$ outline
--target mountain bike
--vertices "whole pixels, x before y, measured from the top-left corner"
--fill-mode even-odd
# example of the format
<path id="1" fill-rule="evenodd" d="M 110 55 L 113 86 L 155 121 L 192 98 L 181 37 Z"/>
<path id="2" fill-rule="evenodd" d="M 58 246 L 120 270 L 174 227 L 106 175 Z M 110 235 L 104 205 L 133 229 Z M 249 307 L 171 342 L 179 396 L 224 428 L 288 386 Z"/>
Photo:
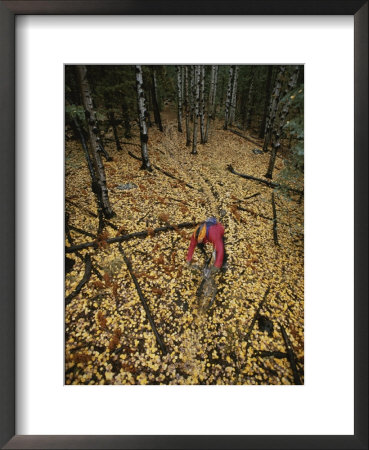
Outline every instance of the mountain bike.
<path id="1" fill-rule="evenodd" d="M 211 268 L 215 260 L 216 254 L 214 250 L 208 258 L 207 258 L 203 267 L 201 267 L 194 265 L 191 267 L 196 270 L 202 271 L 202 279 L 196 293 L 198 300 L 199 312 L 205 312 L 210 309 L 210 308 L 214 302 L 217 292 L 217 286 Z"/>

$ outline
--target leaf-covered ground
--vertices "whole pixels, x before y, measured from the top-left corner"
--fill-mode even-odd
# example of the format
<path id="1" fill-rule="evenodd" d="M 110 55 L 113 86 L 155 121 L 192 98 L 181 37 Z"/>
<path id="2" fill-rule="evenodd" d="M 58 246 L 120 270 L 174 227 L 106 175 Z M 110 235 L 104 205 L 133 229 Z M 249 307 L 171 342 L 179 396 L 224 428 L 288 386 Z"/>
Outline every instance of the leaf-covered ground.
<path id="1" fill-rule="evenodd" d="M 66 140 L 66 210 L 69 214 L 70 236 L 65 240 L 67 246 L 96 240 L 96 245 L 67 255 L 75 260 L 73 270 L 66 275 L 66 297 L 73 292 L 85 274 L 85 254 L 90 253 L 93 270 L 89 280 L 65 308 L 65 383 L 73 384 L 295 384 L 297 375 L 303 383 L 304 351 L 304 331 L 303 197 L 288 198 L 277 191 L 275 197 L 279 247 L 274 244 L 273 233 L 272 189 L 260 183 L 243 179 L 225 169 L 230 163 L 237 172 L 264 178 L 270 154 L 254 154 L 255 145 L 236 135 L 221 129 L 221 124 L 215 124 L 207 145 L 198 145 L 198 156 L 190 155 L 190 148 L 185 147 L 185 133 L 178 133 L 175 121 L 166 119 L 164 134 L 152 127 L 149 131 L 149 151 L 152 164 L 182 180 L 178 181 L 157 170 L 150 173 L 139 170 L 140 162 L 128 155 L 128 150 L 140 157 L 138 132 L 129 142 L 122 137 L 122 150 L 117 152 L 111 131 L 105 136 L 105 147 L 113 158 L 111 162 L 104 162 L 111 204 L 116 215 L 100 236 L 96 239 L 98 223 L 95 197 L 91 190 L 89 174 L 80 143 L 74 140 Z M 217 276 L 218 292 L 215 302 L 207 313 L 201 314 L 197 307 L 196 291 L 201 277 L 190 272 L 184 262 L 193 228 L 154 233 L 154 229 L 163 225 L 202 221 L 213 214 L 219 218 L 222 212 L 229 268 L 226 273 Z M 108 238 L 144 230 L 149 231 L 147 238 L 131 239 L 121 243 L 125 254 L 129 258 L 158 330 L 168 351 L 164 356 L 160 351 L 134 284 L 117 243 L 105 244 Z M 125 191 L 118 188 L 124 183 L 133 183 L 138 187 Z M 275 176 L 283 167 L 283 159 L 277 158 Z M 203 263 L 201 252 L 196 250 L 193 262 Z M 285 330 L 290 343 L 289 353 L 280 327 Z M 294 360 L 296 365 L 295 375 L 292 369 Z M 75 228 L 91 234 L 86 236 Z M 194 189 L 185 186 L 183 182 L 190 184 Z"/>

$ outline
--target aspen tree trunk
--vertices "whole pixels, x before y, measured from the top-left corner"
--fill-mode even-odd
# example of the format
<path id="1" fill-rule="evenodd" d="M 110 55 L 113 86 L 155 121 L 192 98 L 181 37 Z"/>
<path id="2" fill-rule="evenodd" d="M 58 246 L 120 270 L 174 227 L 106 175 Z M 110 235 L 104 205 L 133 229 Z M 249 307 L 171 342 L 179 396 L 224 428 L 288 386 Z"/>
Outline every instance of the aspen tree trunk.
<path id="1" fill-rule="evenodd" d="M 200 86 L 200 66 L 196 65 L 194 69 L 194 88 L 193 92 L 194 106 L 194 113 L 193 136 L 193 141 L 192 150 L 191 154 L 197 154 L 197 130 L 199 114 Z"/>
<path id="2" fill-rule="evenodd" d="M 155 67 L 151 67 L 152 85 L 152 99 L 154 114 L 154 118 L 155 122 L 158 127 L 159 131 L 163 132 L 163 129 L 161 119 L 159 106 L 158 99 L 157 83 Z"/>
<path id="3" fill-rule="evenodd" d="M 185 104 L 186 124 L 186 146 L 189 147 L 191 143 L 190 117 L 189 92 L 188 93 L 189 85 L 189 73 L 188 66 L 184 66 L 184 100 Z"/>
<path id="4" fill-rule="evenodd" d="M 148 140 L 148 134 L 146 120 L 146 115 L 147 115 L 145 103 L 145 99 L 144 92 L 142 87 L 143 83 L 142 70 L 141 65 L 136 65 L 136 80 L 137 96 L 138 108 L 139 122 L 140 132 L 141 150 L 141 154 L 142 164 L 141 169 L 145 170 L 152 171 L 152 168 L 149 159 L 147 146 Z"/>
<path id="5" fill-rule="evenodd" d="M 237 90 L 238 70 L 239 70 L 238 66 L 235 66 L 234 73 L 232 91 L 231 101 L 229 119 L 229 125 L 231 126 L 235 120 L 235 116 L 237 99 Z"/>
<path id="6" fill-rule="evenodd" d="M 270 103 L 268 119 L 267 120 L 265 134 L 263 149 L 264 153 L 268 151 L 268 146 L 270 142 L 271 138 L 272 129 L 273 129 L 276 116 L 281 93 L 282 79 L 286 70 L 285 66 L 280 66 L 280 68 L 276 79 L 271 101 Z"/>
<path id="7" fill-rule="evenodd" d="M 77 66 L 77 70 L 82 100 L 88 125 L 88 131 L 90 147 L 91 157 L 93 164 L 96 177 L 95 183 L 93 185 L 94 192 L 98 196 L 103 214 L 106 218 L 110 218 L 114 216 L 114 213 L 111 207 L 109 199 L 108 190 L 106 184 L 106 179 L 104 167 L 100 155 L 100 146 L 96 113 L 93 106 L 93 102 L 89 85 L 87 78 L 87 70 L 86 66 Z"/>
<path id="8" fill-rule="evenodd" d="M 266 83 L 266 93 L 264 106 L 264 110 L 262 119 L 259 132 L 259 138 L 264 138 L 265 134 L 265 130 L 266 122 L 267 118 L 268 106 L 270 102 L 271 88 L 271 82 L 272 78 L 273 66 L 269 65 L 271 66 L 268 66 L 268 73 Z"/>
<path id="9" fill-rule="evenodd" d="M 280 141 L 283 130 L 289 110 L 292 98 L 289 96 L 285 102 L 279 114 L 279 121 L 278 126 L 273 127 L 272 132 L 272 149 L 270 157 L 268 170 L 265 177 L 271 179 L 272 177 L 277 153 L 281 145 Z M 295 88 L 297 81 L 299 73 L 299 67 L 296 65 L 291 76 L 288 83 L 288 90 L 291 92 Z"/>
<path id="10" fill-rule="evenodd" d="M 205 144 L 205 66 L 201 64 L 200 69 L 200 76 L 201 80 L 200 85 L 200 126 L 201 144 Z"/>
<path id="11" fill-rule="evenodd" d="M 176 66 L 177 78 L 177 88 L 178 112 L 178 131 L 182 133 L 182 79 L 181 66 Z"/>
<path id="12" fill-rule="evenodd" d="M 217 66 L 213 65 L 211 71 L 210 87 L 209 91 L 208 106 L 208 110 L 206 126 L 205 137 L 205 143 L 208 142 L 208 137 L 210 122 L 211 119 L 214 119 L 214 110 L 216 91 L 216 84 Z"/>
<path id="13" fill-rule="evenodd" d="M 232 91 L 234 72 L 234 66 L 230 66 L 229 75 L 228 85 L 226 97 L 225 108 L 225 120 L 223 128 L 225 130 L 229 129 L 228 128 L 230 116 L 230 108 L 232 96 Z"/>

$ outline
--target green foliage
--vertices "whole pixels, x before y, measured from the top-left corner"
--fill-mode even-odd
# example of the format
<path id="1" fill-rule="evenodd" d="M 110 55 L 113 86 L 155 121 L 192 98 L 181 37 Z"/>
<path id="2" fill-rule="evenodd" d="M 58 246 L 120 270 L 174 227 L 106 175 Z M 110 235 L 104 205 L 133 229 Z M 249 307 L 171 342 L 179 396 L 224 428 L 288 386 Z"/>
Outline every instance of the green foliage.
<path id="1" fill-rule="evenodd" d="M 278 177 L 281 181 L 285 180 L 296 181 L 301 178 L 304 171 L 304 85 L 300 85 L 295 89 L 287 94 L 282 100 L 282 108 L 284 101 L 291 100 L 288 118 L 287 122 L 283 128 L 284 136 L 291 141 L 291 147 L 284 160 L 285 168 L 279 173 Z"/>
<path id="2" fill-rule="evenodd" d="M 67 104 L 65 107 L 66 123 L 70 124 L 73 120 L 75 117 L 82 124 L 85 119 L 85 114 L 83 106 L 79 105 L 71 104 Z"/>

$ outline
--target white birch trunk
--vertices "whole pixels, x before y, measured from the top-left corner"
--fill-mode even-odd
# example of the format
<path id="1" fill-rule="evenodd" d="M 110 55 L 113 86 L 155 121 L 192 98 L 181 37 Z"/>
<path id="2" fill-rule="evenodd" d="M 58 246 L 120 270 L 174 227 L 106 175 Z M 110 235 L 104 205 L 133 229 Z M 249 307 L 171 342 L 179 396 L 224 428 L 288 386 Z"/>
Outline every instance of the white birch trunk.
<path id="1" fill-rule="evenodd" d="M 177 110 L 178 116 L 178 131 L 182 133 L 182 73 L 181 66 L 176 66 L 177 76 L 177 94 L 178 106 Z"/>
<path id="2" fill-rule="evenodd" d="M 228 85 L 226 97 L 225 108 L 225 115 L 224 130 L 228 129 L 229 122 L 230 108 L 232 96 L 233 75 L 234 73 L 234 66 L 230 66 L 229 75 Z"/>
<path id="3" fill-rule="evenodd" d="M 140 65 L 136 65 L 136 78 L 137 98 L 139 121 L 140 132 L 141 150 L 142 164 L 141 168 L 152 172 L 152 168 L 149 160 L 147 144 L 148 142 L 148 133 L 146 119 L 147 112 L 146 111 L 144 91 L 142 86 L 143 84 L 142 69 Z"/>
<path id="4" fill-rule="evenodd" d="M 193 137 L 192 154 L 197 154 L 197 131 L 199 114 L 200 88 L 200 67 L 198 64 L 194 69 L 194 88 L 193 92 L 194 106 L 194 116 L 193 133 Z"/>
<path id="5" fill-rule="evenodd" d="M 90 146 L 91 158 L 94 168 L 96 176 L 95 183 L 93 183 L 93 188 L 94 188 L 101 204 L 101 208 L 105 217 L 110 218 L 114 216 L 114 213 L 111 207 L 108 194 L 108 190 L 106 184 L 106 177 L 104 168 L 100 154 L 100 139 L 98 133 L 98 126 L 96 112 L 94 109 L 90 88 L 87 78 L 87 68 L 84 66 L 77 66 L 77 70 L 79 81 L 82 100 L 88 125 L 88 131 Z"/>

